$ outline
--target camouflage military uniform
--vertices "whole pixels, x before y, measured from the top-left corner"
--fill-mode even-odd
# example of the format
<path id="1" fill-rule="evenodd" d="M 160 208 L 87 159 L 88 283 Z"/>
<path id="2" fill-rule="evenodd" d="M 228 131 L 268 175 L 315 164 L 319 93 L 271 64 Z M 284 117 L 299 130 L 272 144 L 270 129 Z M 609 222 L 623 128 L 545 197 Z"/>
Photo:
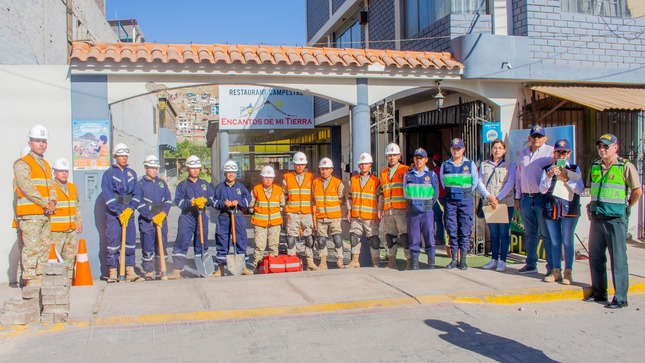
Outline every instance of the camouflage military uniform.
<path id="1" fill-rule="evenodd" d="M 287 251 L 288 255 L 293 255 L 297 253 L 300 255 L 304 255 L 307 257 L 313 257 L 313 248 L 307 248 L 304 239 L 307 237 L 313 238 L 313 217 L 311 213 L 286 213 L 287 220 L 286 223 L 286 230 L 288 238 L 296 238 L 296 244 Z M 307 172 L 302 172 L 304 173 L 295 175 L 296 182 L 301 185 Z M 288 196 L 288 189 L 286 181 L 285 179 L 283 182 L 283 188 L 285 195 L 285 200 Z"/>
<path id="2" fill-rule="evenodd" d="M 321 238 L 325 238 L 326 241 L 330 241 L 333 235 L 342 235 L 341 222 L 342 218 L 322 218 L 316 220 L 316 237 Z M 318 244 L 319 256 L 328 256 L 328 250 L 326 243 L 322 245 Z M 345 199 L 344 184 L 341 182 L 338 187 L 338 196 L 339 200 Z M 335 246 L 335 252 L 338 259 L 343 259 L 343 248 L 342 245 L 339 247 Z M 322 179 L 323 189 L 326 189 L 332 178 Z"/>
<path id="3" fill-rule="evenodd" d="M 264 253 L 268 242 L 269 250 L 269 254 L 276 257 L 279 253 L 279 246 L 280 232 L 282 225 L 270 226 L 265 227 L 254 225 L 254 241 L 255 245 L 254 256 L 254 267 L 257 267 L 259 263 L 264 257 Z M 252 215 L 256 200 L 254 194 L 252 192 L 248 210 Z M 265 194 L 268 199 L 272 196 L 273 187 L 268 188 L 263 188 Z M 285 203 L 284 193 L 281 194 L 280 203 L 281 211 Z"/>
<path id="4" fill-rule="evenodd" d="M 43 266 L 47 261 L 51 238 L 50 225 L 50 216 L 42 214 L 36 215 L 30 215 L 16 216 L 18 227 L 22 234 L 22 242 L 21 261 L 23 270 L 22 275 L 23 280 L 37 280 L 41 279 Z M 52 186 L 49 189 L 49 197 L 44 196 L 39 193 L 31 179 L 31 170 L 29 165 L 24 160 L 20 159 L 14 163 L 14 173 L 17 186 L 27 197 L 32 202 L 44 208 L 50 200 L 55 201 L 57 198 L 51 175 L 48 178 L 47 183 Z M 29 153 L 44 170 L 45 163 L 44 158 L 32 152 Z"/>
<path id="5" fill-rule="evenodd" d="M 77 231 L 76 229 L 72 230 L 61 232 L 51 232 L 52 243 L 54 241 L 57 250 L 60 254 L 64 262 L 68 263 L 69 269 L 69 277 L 73 279 L 75 259 L 77 254 L 78 244 Z M 82 225 L 82 220 L 80 210 L 77 199 L 77 204 L 75 217 L 77 226 Z M 63 192 L 68 193 L 68 188 L 67 183 L 64 184 L 55 179 L 54 181 L 56 184 Z"/>
<path id="6" fill-rule="evenodd" d="M 358 217 L 351 218 L 350 231 L 349 230 L 350 235 L 355 234 L 359 236 L 364 236 L 368 239 L 374 236 L 379 236 L 379 230 L 380 220 L 377 218 L 371 219 L 365 219 Z M 383 210 L 383 202 L 382 187 L 380 183 L 375 192 L 378 199 L 377 206 L 377 210 Z M 359 175 L 360 186 L 363 188 L 370 178 L 372 174 L 368 174 L 366 175 Z M 351 187 L 347 201 L 348 215 L 351 215 L 352 205 L 352 198 Z M 351 254 L 360 254 L 361 244 L 351 247 Z M 373 259 L 379 257 L 379 253 L 378 249 L 371 248 L 371 256 Z"/>

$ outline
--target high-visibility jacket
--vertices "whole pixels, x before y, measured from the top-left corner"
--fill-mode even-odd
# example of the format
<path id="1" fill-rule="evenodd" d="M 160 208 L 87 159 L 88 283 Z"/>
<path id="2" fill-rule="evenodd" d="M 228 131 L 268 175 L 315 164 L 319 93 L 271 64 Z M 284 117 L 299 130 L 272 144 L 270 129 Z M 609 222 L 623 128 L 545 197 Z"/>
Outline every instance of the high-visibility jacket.
<path id="1" fill-rule="evenodd" d="M 471 160 L 464 160 L 460 166 L 455 165 L 451 162 L 447 161 L 443 163 L 443 173 L 442 182 L 444 186 L 447 199 L 458 200 L 470 198 L 473 198 L 472 189 L 473 184 L 472 169 L 475 167 Z"/>
<path id="2" fill-rule="evenodd" d="M 320 176 L 313 181 L 313 187 L 316 209 L 316 218 L 327 218 L 332 219 L 337 218 L 341 218 L 342 216 L 339 197 L 339 188 L 342 182 L 337 178 L 332 176 L 325 190 L 323 187 L 323 181 Z"/>
<path id="3" fill-rule="evenodd" d="M 68 182 L 67 185 L 69 194 L 67 194 L 55 183 L 54 183 L 58 197 L 55 213 L 51 215 L 51 232 L 64 232 L 72 230 L 76 230 L 77 221 L 76 220 L 76 209 L 78 206 L 78 196 L 77 189 L 74 184 Z"/>
<path id="4" fill-rule="evenodd" d="M 29 165 L 31 172 L 31 181 L 47 204 L 49 202 L 50 194 L 52 171 L 47 161 L 43 160 L 45 169 L 30 155 L 28 154 L 21 158 Z M 37 215 L 44 215 L 44 208 L 37 204 L 29 200 L 22 190 L 18 186 L 17 191 L 18 197 L 16 207 L 16 216 Z"/>
<path id="5" fill-rule="evenodd" d="M 363 187 L 360 184 L 360 175 L 355 175 L 350 179 L 350 184 L 352 196 L 352 203 L 351 214 L 352 218 L 361 218 L 365 220 L 372 220 L 376 218 L 377 213 L 378 195 L 376 194 L 380 181 L 376 176 L 371 175 Z"/>
<path id="6" fill-rule="evenodd" d="M 288 173 L 284 175 L 287 187 L 288 198 L 287 199 L 285 211 L 288 213 L 299 213 L 312 214 L 311 195 L 313 178 L 313 174 L 306 172 L 301 186 L 297 184 L 295 173 Z"/>
<path id="7" fill-rule="evenodd" d="M 407 202 L 404 196 L 403 186 L 403 182 L 406 171 L 409 169 L 406 165 L 400 164 L 393 176 L 391 180 L 389 177 L 389 168 L 384 168 L 381 172 L 381 181 L 383 190 L 384 202 L 384 211 L 390 210 L 390 208 L 403 210 L 407 209 Z"/>
<path id="8" fill-rule="evenodd" d="M 624 170 L 627 160 L 619 157 L 617 164 L 612 164 L 604 176 L 602 174 L 602 159 L 598 159 L 592 164 L 590 172 L 591 174 L 591 185 L 590 194 L 591 198 L 590 211 L 599 215 L 610 217 L 620 217 L 626 215 L 627 195 L 627 185 L 624 176 Z"/>
<path id="9" fill-rule="evenodd" d="M 251 218 L 251 223 L 254 225 L 263 227 L 281 225 L 283 221 L 280 209 L 280 202 L 283 191 L 281 187 L 274 184 L 272 187 L 271 196 L 267 198 L 264 188 L 260 183 L 254 187 L 252 192 L 255 202 L 253 209 L 254 212 Z"/>

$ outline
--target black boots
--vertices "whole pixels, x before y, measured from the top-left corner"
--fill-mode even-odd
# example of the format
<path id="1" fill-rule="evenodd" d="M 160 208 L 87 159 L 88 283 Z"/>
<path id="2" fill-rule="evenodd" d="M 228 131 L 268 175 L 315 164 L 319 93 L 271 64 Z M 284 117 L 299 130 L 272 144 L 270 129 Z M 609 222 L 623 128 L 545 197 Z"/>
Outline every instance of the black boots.
<path id="1" fill-rule="evenodd" d="M 455 255 L 457 254 L 453 254 L 451 262 L 446 266 L 446 269 L 454 269 L 457 265 L 457 257 Z"/>
<path id="2" fill-rule="evenodd" d="M 419 261 L 418 257 L 414 258 L 413 256 L 412 261 L 411 270 L 419 270 Z"/>
<path id="3" fill-rule="evenodd" d="M 466 253 L 462 253 L 460 262 L 459 267 L 460 270 L 467 270 L 468 267 L 466 261 Z"/>

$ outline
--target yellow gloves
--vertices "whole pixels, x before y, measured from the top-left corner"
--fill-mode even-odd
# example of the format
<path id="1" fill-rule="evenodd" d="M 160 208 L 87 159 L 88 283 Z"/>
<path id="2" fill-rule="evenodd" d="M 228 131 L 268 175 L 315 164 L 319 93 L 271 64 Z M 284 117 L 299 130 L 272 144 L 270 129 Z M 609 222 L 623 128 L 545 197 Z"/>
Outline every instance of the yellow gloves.
<path id="1" fill-rule="evenodd" d="M 133 210 L 130 208 L 126 208 L 118 217 L 121 224 L 122 225 L 127 227 L 129 220 L 133 213 Z"/>
<path id="2" fill-rule="evenodd" d="M 152 219 L 153 223 L 161 227 L 164 220 L 166 217 L 166 213 L 162 212 L 158 213 L 160 214 L 155 215 Z"/>
<path id="3" fill-rule="evenodd" d="M 200 209 L 204 209 L 206 205 L 207 199 L 203 197 L 198 197 L 200 198 L 196 198 L 192 201 L 192 205 L 195 206 L 196 206 Z"/>

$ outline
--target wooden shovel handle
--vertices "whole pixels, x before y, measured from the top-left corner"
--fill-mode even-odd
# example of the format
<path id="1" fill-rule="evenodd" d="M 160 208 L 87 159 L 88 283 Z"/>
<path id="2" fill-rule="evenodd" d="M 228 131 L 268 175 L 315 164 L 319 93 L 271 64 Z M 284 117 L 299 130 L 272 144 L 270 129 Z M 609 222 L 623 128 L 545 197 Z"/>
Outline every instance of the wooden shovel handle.
<path id="1" fill-rule="evenodd" d="M 236 243 L 236 235 L 235 224 L 234 215 L 235 214 L 231 213 L 231 229 L 232 239 L 234 246 Z"/>
<path id="2" fill-rule="evenodd" d="M 125 277 L 125 268 L 126 246 L 126 226 L 122 225 L 121 241 L 121 245 L 119 263 L 119 275 L 123 280 Z"/>
<path id="3" fill-rule="evenodd" d="M 167 271 L 166 269 L 165 254 L 162 236 L 162 232 L 161 227 L 162 226 L 156 225 L 156 230 L 158 242 L 159 255 L 160 261 L 161 276 L 165 276 Z"/>
<path id="4" fill-rule="evenodd" d="M 202 215 L 201 210 L 198 215 L 198 223 L 199 227 L 200 243 L 202 246 L 202 252 L 203 250 L 204 241 L 203 232 L 203 226 Z"/>

